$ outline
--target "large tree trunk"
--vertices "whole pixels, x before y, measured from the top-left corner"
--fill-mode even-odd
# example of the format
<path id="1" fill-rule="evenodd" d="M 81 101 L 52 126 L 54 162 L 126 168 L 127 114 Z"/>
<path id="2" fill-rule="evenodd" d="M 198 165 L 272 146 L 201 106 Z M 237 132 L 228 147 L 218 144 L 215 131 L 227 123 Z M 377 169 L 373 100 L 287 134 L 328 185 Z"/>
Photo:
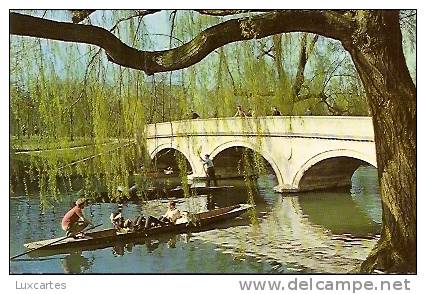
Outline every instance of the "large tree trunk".
<path id="1" fill-rule="evenodd" d="M 398 11 L 373 12 L 357 11 L 360 17 L 356 17 L 358 29 L 353 35 L 352 42 L 343 44 L 351 53 L 354 62 L 365 87 L 374 125 L 378 169 L 382 199 L 382 228 L 381 237 L 375 247 L 361 267 L 361 272 L 371 272 L 375 269 L 379 269 L 389 272 L 416 272 L 416 259 L 417 255 L 416 240 L 416 88 L 409 74 L 403 53 Z"/>

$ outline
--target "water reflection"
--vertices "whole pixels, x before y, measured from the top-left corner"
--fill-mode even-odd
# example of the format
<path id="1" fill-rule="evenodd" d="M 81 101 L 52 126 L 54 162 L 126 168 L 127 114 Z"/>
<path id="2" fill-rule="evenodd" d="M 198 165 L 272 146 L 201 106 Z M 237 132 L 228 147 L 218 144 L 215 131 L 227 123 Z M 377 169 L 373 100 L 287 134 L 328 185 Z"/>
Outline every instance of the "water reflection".
<path id="1" fill-rule="evenodd" d="M 374 178 L 377 170 L 370 168 L 363 168 L 360 175 L 355 174 L 354 186 L 360 185 L 359 190 L 370 192 L 357 194 L 345 192 L 335 192 L 288 194 L 271 201 L 270 191 L 261 191 L 269 201 L 268 205 L 257 205 L 258 216 L 262 219 L 258 227 L 249 226 L 245 229 L 230 228 L 197 234 L 194 238 L 214 243 L 226 253 L 262 257 L 266 257 L 284 265 L 296 265 L 289 267 L 291 271 L 340 273 L 350 271 L 360 263 L 368 254 L 379 237 L 380 223 L 370 215 L 380 215 L 380 198 L 376 183 L 371 187 L 362 187 L 371 184 L 370 176 Z M 361 177 L 366 177 L 368 181 L 363 181 Z M 374 213 L 368 213 L 367 207 Z"/>
<path id="2" fill-rule="evenodd" d="M 360 207 L 348 193 L 330 192 L 317 192 L 315 193 L 305 193 L 300 195 L 296 195 L 303 214 L 307 216 L 310 222 L 314 224 L 319 225 L 330 231 L 334 234 L 350 234 L 354 236 L 366 237 L 380 232 L 380 224 L 374 222 L 366 212 Z"/>
<path id="3" fill-rule="evenodd" d="M 150 238 L 146 240 L 145 244 L 148 252 L 151 253 L 158 248 L 160 244 L 159 240 L 155 240 Z"/>
<path id="4" fill-rule="evenodd" d="M 365 257 L 376 242 L 381 212 L 376 176 L 377 172 L 370 168 L 362 168 L 353 176 L 353 186 L 351 192 L 290 194 L 283 196 L 273 192 L 272 187 L 276 184 L 271 176 L 260 177 L 257 181 L 260 187 L 252 196 L 256 206 L 256 215 L 258 225 L 254 225 L 249 217 L 235 219 L 206 228 L 206 231 L 179 235 L 165 235 L 154 238 L 146 238 L 135 243 L 117 244 L 110 248 L 98 249 L 93 248 L 90 252 L 90 259 L 77 252 L 73 252 L 60 261 L 54 259 L 31 263 L 17 262 L 13 265 L 12 272 L 28 272 L 103 273 L 112 271 L 118 273 L 174 272 L 197 273 L 204 272 L 280 273 L 315 272 L 340 273 L 349 271 Z M 68 204 L 76 195 L 70 194 L 52 208 L 41 214 L 39 196 L 11 198 L 10 207 L 11 256 L 21 252 L 25 242 L 61 236 L 60 219 L 68 208 Z M 228 181 L 222 185 L 232 185 L 236 188 L 231 191 L 219 191 L 195 197 L 178 199 L 177 207 L 181 210 L 196 212 L 250 201 L 244 182 Z M 136 203 L 129 203 L 123 207 L 123 214 L 130 219 L 142 214 L 162 215 L 167 207 L 167 200 L 159 200 Z M 109 214 L 117 208 L 117 204 L 101 203 L 91 205 L 88 212 L 96 223 L 104 223 L 103 229 L 109 227 Z"/>
<path id="5" fill-rule="evenodd" d="M 132 243 L 115 243 L 112 248 L 112 252 L 114 256 L 124 256 L 125 253 L 132 253 L 134 245 L 136 244 Z"/>
<path id="6" fill-rule="evenodd" d="M 352 181 L 351 196 L 356 205 L 362 209 L 373 221 L 377 223 L 381 223 L 381 199 L 379 193 L 379 184 L 377 170 L 371 167 L 361 166 L 352 177 Z"/>
<path id="7" fill-rule="evenodd" d="M 81 252 L 73 252 L 66 256 L 65 257 L 62 262 L 64 273 L 69 274 L 77 274 L 84 273 L 90 270 L 94 262 L 94 257 L 92 257 L 89 261 L 89 259 L 83 256 Z"/>
<path id="8" fill-rule="evenodd" d="M 235 255 L 265 257 L 281 264 L 295 264 L 297 268 L 302 268 L 306 271 L 337 273 L 350 271 L 364 259 L 376 241 L 369 238 L 355 238 L 351 235 L 335 234 L 318 223 L 313 223 L 303 211 L 297 196 L 282 197 L 281 200 L 276 202 L 272 210 L 263 218 L 258 227 L 249 226 L 245 228 L 230 228 L 199 233 L 193 238 L 214 243 L 225 252 Z M 322 213 L 328 214 L 323 210 Z"/>
<path id="9" fill-rule="evenodd" d="M 176 244 L 177 240 L 176 234 L 175 236 L 172 236 L 167 242 L 168 248 L 176 248 Z"/>

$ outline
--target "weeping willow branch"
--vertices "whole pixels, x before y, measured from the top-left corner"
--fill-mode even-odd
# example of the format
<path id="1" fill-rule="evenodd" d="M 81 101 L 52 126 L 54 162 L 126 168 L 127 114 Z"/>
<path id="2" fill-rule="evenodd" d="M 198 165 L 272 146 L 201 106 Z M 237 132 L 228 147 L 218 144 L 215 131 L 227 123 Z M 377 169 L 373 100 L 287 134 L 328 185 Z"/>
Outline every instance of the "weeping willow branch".
<path id="1" fill-rule="evenodd" d="M 115 24 L 109 31 L 112 32 L 116 29 L 121 22 L 129 20 L 133 18 L 138 17 L 141 19 L 145 16 L 148 15 L 153 14 L 160 11 L 161 10 L 141 10 L 143 11 L 139 11 L 134 14 L 130 15 L 130 16 L 119 19 Z"/>
<path id="2" fill-rule="evenodd" d="M 198 13 L 211 16 L 226 16 L 239 14 L 251 12 L 265 12 L 269 10 L 211 10 L 205 9 L 203 10 L 196 10 Z M 79 23 L 86 19 L 88 17 L 94 12 L 97 11 L 93 9 L 91 10 L 69 10 L 72 14 L 72 21 L 75 23 Z M 142 17 L 149 14 L 152 14 L 162 10 L 141 10 L 135 15 L 129 18 L 127 19 L 129 19 L 136 16 L 142 16 Z"/>
<path id="3" fill-rule="evenodd" d="M 125 144 L 116 148 L 108 150 L 104 152 L 99 153 L 79 160 L 74 161 L 66 165 L 62 166 L 58 168 L 58 171 L 63 169 L 69 167 L 73 166 L 79 163 L 85 162 L 87 161 L 103 155 L 106 153 L 110 153 L 120 149 L 131 145 L 136 143 L 133 139 L 132 141 Z"/>
<path id="4" fill-rule="evenodd" d="M 322 91 L 323 93 L 325 89 L 330 81 L 333 77 L 333 76 L 336 71 L 342 64 L 345 60 L 346 60 L 347 56 L 344 56 L 336 65 L 331 71 L 329 74 L 328 78 L 324 81 Z"/>

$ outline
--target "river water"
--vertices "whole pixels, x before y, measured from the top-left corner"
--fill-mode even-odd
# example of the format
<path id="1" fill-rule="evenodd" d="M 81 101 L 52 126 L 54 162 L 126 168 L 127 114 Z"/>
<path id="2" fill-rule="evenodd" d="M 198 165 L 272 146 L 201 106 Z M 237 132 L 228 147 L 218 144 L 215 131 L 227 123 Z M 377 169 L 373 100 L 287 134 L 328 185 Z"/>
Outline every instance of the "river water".
<path id="1" fill-rule="evenodd" d="M 381 215 L 381 208 L 376 168 L 368 167 L 360 167 L 355 173 L 352 179 L 352 187 L 350 192 L 314 192 L 282 195 L 273 192 L 275 177 L 267 175 L 262 176 L 257 180 L 258 190 L 253 196 L 256 206 L 255 217 L 243 217 L 225 222 L 208 231 L 190 234 L 164 235 L 157 238 L 141 240 L 140 244 L 117 244 L 113 247 L 96 250 L 46 256 L 34 255 L 22 257 L 10 263 L 10 273 L 345 273 L 350 271 L 364 259 L 379 238 Z M 10 257 L 25 250 L 22 244 L 37 240 L 63 236 L 60 226 L 61 217 L 69 208 L 70 202 L 77 197 L 71 193 L 66 195 L 53 208 L 41 211 L 38 195 L 15 195 L 10 198 Z M 234 185 L 236 189 L 185 199 L 178 199 L 177 207 L 182 210 L 201 211 L 215 207 L 223 207 L 238 203 L 246 203 L 249 197 L 243 181 L 221 181 L 220 185 Z M 159 215 L 166 210 L 167 200 L 153 200 L 137 204 L 133 203 L 124 205 L 123 214 L 131 219 L 141 213 Z M 109 228 L 109 214 L 118 207 L 115 203 L 98 203 L 85 208 L 85 214 L 90 216 L 95 224 L 103 223 L 102 228 Z"/>

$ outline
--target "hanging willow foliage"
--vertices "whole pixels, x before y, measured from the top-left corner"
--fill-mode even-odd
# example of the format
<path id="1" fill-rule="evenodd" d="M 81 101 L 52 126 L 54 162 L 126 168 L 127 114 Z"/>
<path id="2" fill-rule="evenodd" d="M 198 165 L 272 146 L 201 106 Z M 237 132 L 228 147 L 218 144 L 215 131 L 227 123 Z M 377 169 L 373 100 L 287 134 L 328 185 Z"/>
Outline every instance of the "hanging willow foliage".
<path id="1" fill-rule="evenodd" d="M 13 151 L 10 184 L 12 193 L 22 188 L 26 194 L 34 183 L 38 188 L 44 206 L 59 200 L 62 192 L 78 191 L 88 197 L 95 197 L 102 190 L 113 198 L 117 197 L 116 186 L 129 186 L 129 175 L 136 173 L 146 175 L 147 168 L 141 171 L 140 166 L 149 167 L 150 160 L 144 149 L 146 138 L 144 132 L 146 124 L 174 120 L 188 119 L 189 110 L 194 109 L 204 118 L 227 117 L 234 115 L 236 105 L 242 104 L 245 109 L 252 108 L 256 117 L 271 115 L 271 105 L 277 106 L 285 114 L 303 115 L 308 107 L 317 115 L 335 113 L 366 115 L 367 111 L 362 87 L 351 60 L 346 57 L 340 45 L 321 37 L 314 45 L 312 36 L 302 38 L 297 33 L 232 44 L 221 48 L 196 65 L 178 72 L 147 77 L 141 72 L 108 63 L 103 53 L 95 47 L 82 44 L 73 44 L 11 36 L 11 142 Z M 222 19 L 178 10 L 166 25 L 173 25 L 172 36 L 153 33 L 152 24 L 146 23 L 146 18 L 158 16 L 130 17 L 133 11 L 100 11 L 93 14 L 92 21 L 110 29 L 124 42 L 140 48 L 153 48 L 165 43 L 172 47 L 192 39 L 203 29 L 218 23 Z M 293 89 L 298 63 L 298 53 L 302 47 L 313 43 L 304 73 L 305 78 L 300 93 L 303 97 L 294 97 Z M 264 159 L 256 153 L 250 157 L 244 152 L 243 171 L 250 191 L 254 191 L 248 176 L 265 172 Z M 186 159 L 176 156 L 186 198 L 190 196 L 186 180 L 188 170 Z M 67 17 L 67 11 L 47 11 L 49 17 L 62 19 Z M 138 183 L 142 188 L 150 186 L 149 181 Z M 256 144 L 262 144 L 259 137 Z M 41 11 L 32 11 L 34 15 Z"/>

